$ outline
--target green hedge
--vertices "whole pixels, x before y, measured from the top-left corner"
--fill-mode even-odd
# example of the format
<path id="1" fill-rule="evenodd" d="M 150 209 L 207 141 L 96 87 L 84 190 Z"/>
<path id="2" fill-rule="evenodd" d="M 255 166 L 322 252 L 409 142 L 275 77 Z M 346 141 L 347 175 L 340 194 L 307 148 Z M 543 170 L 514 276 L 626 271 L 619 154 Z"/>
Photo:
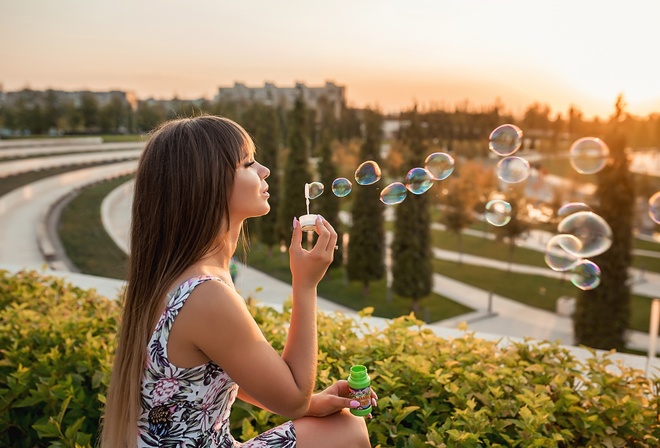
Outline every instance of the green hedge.
<path id="1" fill-rule="evenodd" d="M 341 314 L 319 314 L 319 389 L 346 375 L 351 364 L 366 364 L 380 399 L 373 418 L 367 422 L 373 446 L 389 447 L 437 447 L 518 446 L 522 447 L 627 446 L 650 447 L 660 446 L 659 401 L 660 378 L 645 378 L 642 372 L 619 365 L 619 374 L 611 373 L 613 362 L 608 355 L 591 357 L 585 364 L 576 360 L 569 350 L 554 344 L 501 343 L 477 338 L 471 332 L 454 339 L 441 339 L 411 316 L 397 318 L 380 331 Z M 95 444 L 113 348 L 118 312 L 117 303 L 32 270 L 14 275 L 0 270 L 0 446 L 90 446 Z M 248 438 L 284 420 L 279 417 L 237 401 L 232 416 L 232 430 L 237 438 Z M 251 299 L 247 303 L 265 335 L 279 351 L 283 346 L 290 311 L 258 306 Z"/>

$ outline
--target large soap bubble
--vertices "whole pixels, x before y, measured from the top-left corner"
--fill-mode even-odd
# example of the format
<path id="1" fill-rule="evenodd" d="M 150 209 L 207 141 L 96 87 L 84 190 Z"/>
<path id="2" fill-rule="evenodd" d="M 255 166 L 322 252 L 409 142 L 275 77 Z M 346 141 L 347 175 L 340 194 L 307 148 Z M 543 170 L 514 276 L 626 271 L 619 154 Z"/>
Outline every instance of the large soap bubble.
<path id="1" fill-rule="evenodd" d="M 577 140 L 573 143 L 569 151 L 569 159 L 572 166 L 578 173 L 585 174 L 592 174 L 598 172 L 606 165 L 609 154 L 609 147 L 600 139 L 592 137 L 585 137 Z"/>
<path id="2" fill-rule="evenodd" d="M 355 177 L 356 181 L 359 185 L 370 185 L 375 183 L 380 180 L 381 176 L 381 170 L 377 163 L 373 161 L 366 161 L 361 164 L 357 169 L 355 173 Z"/>
<path id="3" fill-rule="evenodd" d="M 452 174 L 455 166 L 455 162 L 452 156 L 448 154 L 440 152 L 429 154 L 425 161 L 425 167 L 430 173 L 434 180 L 444 180 Z"/>
<path id="4" fill-rule="evenodd" d="M 509 124 L 504 124 L 492 131 L 489 137 L 489 149 L 499 156 L 506 156 L 511 155 L 519 149 L 522 143 L 523 131 L 515 125 Z"/>
<path id="5" fill-rule="evenodd" d="M 386 187 L 382 190 L 380 195 L 380 199 L 384 204 L 389 205 L 393 205 L 398 204 L 404 201 L 407 195 L 407 188 L 403 183 L 399 182 L 394 182 Z"/>
<path id="6" fill-rule="evenodd" d="M 571 214 L 581 211 L 593 211 L 587 204 L 580 202 L 573 202 L 562 205 L 557 212 L 557 216 L 561 217 L 565 217 Z"/>
<path id="7" fill-rule="evenodd" d="M 581 211 L 572 214 L 563 219 L 558 226 L 558 232 L 562 234 L 569 234 L 575 236 L 583 245 L 577 250 L 571 246 L 562 246 L 565 250 L 579 258 L 589 258 L 601 254 L 610 248 L 612 243 L 612 232 L 611 228 L 603 218 L 593 212 Z"/>
<path id="8" fill-rule="evenodd" d="M 649 200 L 649 216 L 656 224 L 660 224 L 660 191 L 654 194 Z"/>
<path id="9" fill-rule="evenodd" d="M 500 227 L 506 225 L 511 219 L 511 215 L 512 209 L 511 205 L 507 202 L 499 199 L 489 201 L 486 205 L 485 210 L 485 217 L 488 222 L 493 225 Z"/>
<path id="10" fill-rule="evenodd" d="M 528 179 L 530 172 L 530 165 L 528 161 L 520 157 L 512 156 L 500 160 L 497 165 L 496 172 L 499 179 L 508 183 L 518 183 Z"/>
<path id="11" fill-rule="evenodd" d="M 338 197 L 344 197 L 351 193 L 352 189 L 352 183 L 348 179 L 344 178 L 338 178 L 333 181 L 332 186 L 332 190 L 334 195 Z"/>
<path id="12" fill-rule="evenodd" d="M 309 194 L 308 195 L 309 199 L 315 199 L 319 197 L 324 191 L 324 186 L 322 183 L 318 182 L 313 182 L 309 184 L 308 185 L 309 191 L 308 189 Z"/>
<path id="13" fill-rule="evenodd" d="M 596 264 L 589 260 L 582 260 L 572 269 L 571 281 L 575 286 L 582 290 L 590 290 L 595 288 L 601 283 L 601 270 Z"/>
<path id="14" fill-rule="evenodd" d="M 419 195 L 424 193 L 433 186 L 433 178 L 430 172 L 424 168 L 417 167 L 410 170 L 407 174 L 405 178 L 405 184 L 407 189 L 414 194 Z"/>
<path id="15" fill-rule="evenodd" d="M 578 251 L 581 249 L 582 244 L 578 238 L 572 235 L 566 234 L 560 234 L 558 235 L 554 235 L 548 242 L 546 246 L 544 259 L 546 263 L 552 270 L 561 272 L 570 270 L 579 264 L 580 259 L 565 249 L 565 247 L 573 248 L 573 252 Z"/>

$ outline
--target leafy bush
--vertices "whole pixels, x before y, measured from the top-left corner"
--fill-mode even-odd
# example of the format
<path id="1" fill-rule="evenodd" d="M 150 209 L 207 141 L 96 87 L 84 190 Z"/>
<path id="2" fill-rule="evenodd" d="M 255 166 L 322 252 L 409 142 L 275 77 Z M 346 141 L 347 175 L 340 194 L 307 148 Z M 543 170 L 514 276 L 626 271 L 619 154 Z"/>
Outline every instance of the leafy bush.
<path id="1" fill-rule="evenodd" d="M 611 357 L 593 355 L 587 362 L 580 362 L 566 349 L 553 343 L 500 343 L 477 338 L 471 332 L 454 339 L 441 339 L 412 316 L 395 319 L 383 330 L 374 329 L 347 316 L 339 314 L 319 314 L 319 343 L 318 390 L 347 375 L 351 364 L 367 364 L 373 384 L 381 400 L 368 424 L 372 444 L 390 447 L 605 446 L 651 447 L 660 445 L 660 380 L 646 378 L 642 372 L 618 365 L 619 373 L 611 373 Z M 71 286 L 59 279 L 28 271 L 13 276 L 0 270 L 0 446 L 69 446 L 94 444 L 108 377 L 119 311 L 117 303 Z M 232 412 L 232 429 L 237 438 L 251 437 L 281 422 L 283 418 L 237 401 Z M 264 334 L 279 351 L 283 347 L 290 310 L 286 305 L 282 312 L 247 301 Z"/>

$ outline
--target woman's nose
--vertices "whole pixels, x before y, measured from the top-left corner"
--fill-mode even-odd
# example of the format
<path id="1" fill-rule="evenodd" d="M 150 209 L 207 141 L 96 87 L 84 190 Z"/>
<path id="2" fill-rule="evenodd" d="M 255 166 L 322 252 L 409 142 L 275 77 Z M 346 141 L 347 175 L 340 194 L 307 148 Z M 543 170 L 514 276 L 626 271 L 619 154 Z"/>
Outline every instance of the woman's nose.
<path id="1" fill-rule="evenodd" d="M 262 165 L 263 174 L 262 177 L 264 179 L 268 178 L 270 174 L 270 169 Z"/>

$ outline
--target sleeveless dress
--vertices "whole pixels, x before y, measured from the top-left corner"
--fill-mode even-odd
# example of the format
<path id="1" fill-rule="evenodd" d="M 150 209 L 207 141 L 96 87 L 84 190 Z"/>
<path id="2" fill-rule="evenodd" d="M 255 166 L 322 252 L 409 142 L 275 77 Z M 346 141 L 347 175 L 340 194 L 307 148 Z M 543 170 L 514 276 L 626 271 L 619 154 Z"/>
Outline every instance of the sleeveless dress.
<path id="1" fill-rule="evenodd" d="M 178 368 L 168 360 L 167 343 L 174 320 L 187 299 L 197 285 L 210 280 L 225 282 L 219 278 L 208 276 L 200 276 L 188 280 L 168 294 L 168 303 L 156 326 L 148 345 L 148 357 L 141 385 L 141 413 L 138 420 L 138 447 L 189 448 L 213 447 L 274 448 L 292 448 L 296 446 L 296 436 L 293 422 L 289 421 L 267 431 L 244 443 L 236 442 L 230 433 L 229 418 L 232 404 L 236 398 L 239 387 L 218 365 L 211 361 L 203 365 L 191 368 Z"/>

